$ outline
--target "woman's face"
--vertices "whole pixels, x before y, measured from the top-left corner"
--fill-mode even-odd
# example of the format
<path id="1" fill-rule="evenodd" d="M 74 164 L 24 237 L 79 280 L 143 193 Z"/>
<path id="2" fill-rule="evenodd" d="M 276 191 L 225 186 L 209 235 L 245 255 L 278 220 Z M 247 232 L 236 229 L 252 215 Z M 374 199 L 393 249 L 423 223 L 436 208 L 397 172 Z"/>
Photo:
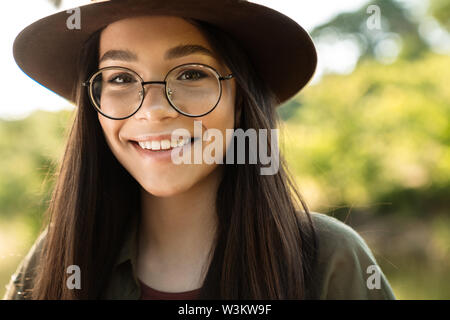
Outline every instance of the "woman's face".
<path id="1" fill-rule="evenodd" d="M 196 136 L 194 130 L 194 121 L 201 120 L 203 133 L 208 129 L 217 129 L 222 133 L 223 143 L 222 151 L 224 155 L 229 141 L 226 137 L 226 129 L 234 129 L 235 95 L 235 81 L 231 80 L 222 81 L 222 96 L 215 109 L 204 117 L 193 118 L 182 115 L 172 108 L 165 95 L 164 85 L 158 84 L 145 85 L 145 96 L 141 108 L 132 116 L 123 120 L 112 120 L 98 113 L 99 120 L 108 145 L 117 159 L 148 193 L 158 196 L 170 196 L 186 191 L 211 174 L 217 172 L 219 164 L 207 164 L 203 161 L 199 164 L 175 164 L 171 157 L 161 156 L 163 151 L 146 151 L 153 153 L 149 156 L 143 156 L 140 147 L 133 142 L 143 135 L 149 135 L 148 140 L 162 141 L 160 135 L 170 135 L 175 129 L 185 129 L 192 137 Z M 202 46 L 212 51 L 211 46 L 197 28 L 182 18 L 166 16 L 146 16 L 121 20 L 109 25 L 102 31 L 100 39 L 99 59 L 112 50 L 122 50 L 130 54 L 108 55 L 109 59 L 100 59 L 99 68 L 114 66 L 126 67 L 133 70 L 145 81 L 163 81 L 168 71 L 176 66 L 187 63 L 202 63 L 210 66 L 217 70 L 222 77 L 232 72 L 216 58 L 197 52 L 168 59 L 164 56 L 168 50 L 177 46 L 189 44 Z M 213 142 L 202 141 L 202 152 L 208 144 Z M 194 143 L 187 146 L 194 154 Z"/>

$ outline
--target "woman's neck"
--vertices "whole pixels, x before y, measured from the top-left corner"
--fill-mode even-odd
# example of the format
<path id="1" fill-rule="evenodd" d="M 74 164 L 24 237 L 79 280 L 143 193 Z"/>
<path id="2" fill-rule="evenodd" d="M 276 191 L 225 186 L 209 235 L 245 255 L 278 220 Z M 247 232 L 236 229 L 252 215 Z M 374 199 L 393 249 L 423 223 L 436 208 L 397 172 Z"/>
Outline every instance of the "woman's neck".
<path id="1" fill-rule="evenodd" d="M 207 177 L 185 192 L 169 197 L 156 197 L 142 190 L 142 203 L 141 222 L 139 228 L 138 275 L 142 280 L 156 289 L 167 290 L 195 289 L 202 280 L 204 269 L 209 263 L 208 254 L 213 245 L 217 224 L 217 218 L 215 205 L 216 195 L 222 172 L 220 166 Z"/>

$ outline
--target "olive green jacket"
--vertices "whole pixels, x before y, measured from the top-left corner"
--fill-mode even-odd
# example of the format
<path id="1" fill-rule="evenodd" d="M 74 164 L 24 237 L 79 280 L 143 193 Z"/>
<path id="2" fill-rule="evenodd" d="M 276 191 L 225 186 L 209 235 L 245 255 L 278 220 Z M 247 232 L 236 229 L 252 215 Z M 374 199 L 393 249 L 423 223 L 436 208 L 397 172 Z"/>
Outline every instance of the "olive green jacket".
<path id="1" fill-rule="evenodd" d="M 319 213 L 312 212 L 311 216 L 316 230 L 318 241 L 318 262 L 313 283 L 315 287 L 313 291 L 318 293 L 316 299 L 396 299 L 388 281 L 378 265 L 371 250 L 363 239 L 354 229 L 335 218 Z M 136 260 L 137 228 L 137 224 L 130 232 L 118 256 L 113 273 L 103 299 L 139 299 L 141 293 L 140 285 L 135 272 Z M 22 260 L 7 287 L 7 291 L 3 299 L 29 299 L 27 295 L 33 287 L 33 272 L 39 260 L 39 256 L 45 236 L 45 231 L 38 238 L 24 259 Z"/>

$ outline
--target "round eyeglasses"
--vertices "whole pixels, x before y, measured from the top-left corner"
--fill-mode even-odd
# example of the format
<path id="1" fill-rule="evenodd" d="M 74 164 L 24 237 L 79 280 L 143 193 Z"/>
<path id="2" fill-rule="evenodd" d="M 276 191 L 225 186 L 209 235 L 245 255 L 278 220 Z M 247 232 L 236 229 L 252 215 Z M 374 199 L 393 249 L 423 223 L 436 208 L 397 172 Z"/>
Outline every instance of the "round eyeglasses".
<path id="1" fill-rule="evenodd" d="M 190 63 L 177 66 L 170 70 L 163 81 L 145 81 L 134 71 L 125 67 L 114 66 L 102 68 L 93 74 L 88 81 L 82 83 L 88 90 L 91 102 L 97 111 L 106 117 L 115 120 L 122 120 L 130 117 L 138 111 L 142 105 L 145 95 L 144 85 L 151 84 L 164 84 L 166 97 L 170 105 L 178 112 L 189 117 L 200 117 L 212 112 L 219 102 L 222 94 L 222 85 L 221 81 L 233 78 L 233 73 L 222 77 L 213 67 L 199 63 Z"/>

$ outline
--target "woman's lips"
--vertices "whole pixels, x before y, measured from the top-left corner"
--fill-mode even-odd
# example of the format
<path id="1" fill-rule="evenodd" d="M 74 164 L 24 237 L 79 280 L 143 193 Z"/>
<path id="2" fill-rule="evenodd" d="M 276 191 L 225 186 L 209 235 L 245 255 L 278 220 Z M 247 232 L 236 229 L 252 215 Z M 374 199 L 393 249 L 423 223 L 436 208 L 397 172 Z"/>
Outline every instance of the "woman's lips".
<path id="1" fill-rule="evenodd" d="M 185 144 L 181 146 L 173 147 L 171 146 L 170 148 L 166 149 L 155 150 L 145 149 L 141 147 L 137 141 L 134 141 L 130 140 L 130 141 L 133 146 L 137 151 L 140 156 L 147 160 L 154 161 L 166 161 L 171 160 L 171 154 L 174 149 L 176 149 L 190 147 L 197 138 L 191 138 L 191 139 L 190 143 Z"/>

